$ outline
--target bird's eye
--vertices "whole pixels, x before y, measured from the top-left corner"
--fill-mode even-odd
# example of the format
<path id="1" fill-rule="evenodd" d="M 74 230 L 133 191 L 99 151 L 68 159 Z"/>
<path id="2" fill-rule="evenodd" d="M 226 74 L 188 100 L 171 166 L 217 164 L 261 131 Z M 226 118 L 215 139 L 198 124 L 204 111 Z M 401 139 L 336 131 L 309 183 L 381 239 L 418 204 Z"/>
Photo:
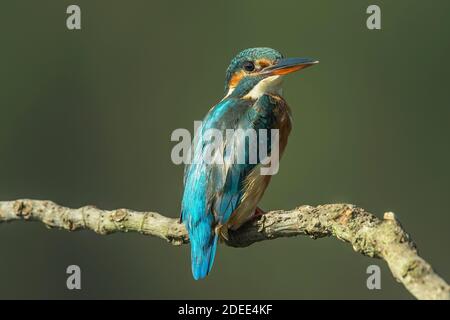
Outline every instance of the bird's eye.
<path id="1" fill-rule="evenodd" d="M 245 61 L 247 62 L 244 62 L 243 67 L 245 71 L 251 72 L 255 70 L 255 66 L 253 62 L 249 61 Z"/>

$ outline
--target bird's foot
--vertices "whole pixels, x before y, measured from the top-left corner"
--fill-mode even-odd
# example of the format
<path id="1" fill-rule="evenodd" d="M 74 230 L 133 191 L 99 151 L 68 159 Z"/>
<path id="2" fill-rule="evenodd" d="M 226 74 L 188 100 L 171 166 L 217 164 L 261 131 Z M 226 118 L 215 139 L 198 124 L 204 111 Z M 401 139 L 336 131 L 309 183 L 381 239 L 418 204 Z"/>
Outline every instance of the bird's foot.
<path id="1" fill-rule="evenodd" d="M 253 219 L 258 219 L 263 215 L 266 213 L 266 212 L 261 209 L 262 208 L 257 207 L 255 210 L 254 214 L 253 215 Z"/>

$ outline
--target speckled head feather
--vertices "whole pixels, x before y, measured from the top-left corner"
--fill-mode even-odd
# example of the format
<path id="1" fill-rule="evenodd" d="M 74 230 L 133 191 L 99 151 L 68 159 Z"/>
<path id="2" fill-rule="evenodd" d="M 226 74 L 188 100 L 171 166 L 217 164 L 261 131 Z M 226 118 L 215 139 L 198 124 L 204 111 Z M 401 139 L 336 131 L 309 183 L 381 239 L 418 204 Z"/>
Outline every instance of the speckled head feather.
<path id="1" fill-rule="evenodd" d="M 244 63 L 250 61 L 265 60 L 273 62 L 283 58 L 283 55 L 279 52 L 271 48 L 263 47 L 259 47 L 257 48 L 249 48 L 242 51 L 233 58 L 226 72 L 225 89 L 225 93 L 226 95 L 230 88 L 230 83 L 235 75 L 243 68 Z"/>

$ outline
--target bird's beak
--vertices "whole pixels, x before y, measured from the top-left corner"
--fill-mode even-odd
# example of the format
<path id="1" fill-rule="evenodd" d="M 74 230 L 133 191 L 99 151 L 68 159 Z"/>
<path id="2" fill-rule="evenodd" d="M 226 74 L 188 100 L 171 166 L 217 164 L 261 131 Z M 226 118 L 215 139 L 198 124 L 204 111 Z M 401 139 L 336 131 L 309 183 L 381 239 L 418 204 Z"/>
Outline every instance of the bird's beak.
<path id="1" fill-rule="evenodd" d="M 313 59 L 307 58 L 287 58 L 285 59 L 280 59 L 273 65 L 264 69 L 261 73 L 268 75 L 283 75 L 297 71 L 313 65 L 319 63 L 319 61 Z"/>

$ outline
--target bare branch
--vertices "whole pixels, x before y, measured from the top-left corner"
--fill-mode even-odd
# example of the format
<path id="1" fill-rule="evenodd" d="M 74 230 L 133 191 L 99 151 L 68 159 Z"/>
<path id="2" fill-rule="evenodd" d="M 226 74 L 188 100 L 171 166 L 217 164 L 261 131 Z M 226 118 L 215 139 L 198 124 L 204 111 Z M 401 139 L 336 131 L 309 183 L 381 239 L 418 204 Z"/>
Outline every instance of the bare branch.
<path id="1" fill-rule="evenodd" d="M 259 219 L 248 223 L 235 232 L 231 232 L 227 244 L 234 247 L 245 247 L 260 241 L 292 236 L 305 235 L 315 238 L 333 236 L 351 244 L 354 250 L 370 257 L 380 258 L 386 261 L 395 279 L 400 282 L 418 299 L 450 299 L 450 287 L 440 276 L 435 273 L 430 265 L 418 255 L 415 244 L 404 230 L 392 212 L 385 213 L 384 218 L 380 219 L 360 208 L 347 204 L 330 204 L 314 207 L 305 205 L 289 211 L 280 210 L 268 212 Z M 74 209 L 60 206 L 51 201 L 31 200 L 17 200 L 15 201 L 0 201 L 0 222 L 7 222 L 18 220 L 40 221 L 49 227 L 60 228 L 72 231 L 83 229 L 88 229 L 100 234 L 107 234 L 115 232 L 136 232 L 161 238 L 177 246 L 190 242 L 185 228 L 177 219 L 165 217 L 155 212 L 138 212 L 126 209 L 120 209 L 108 211 L 91 206 Z"/>

